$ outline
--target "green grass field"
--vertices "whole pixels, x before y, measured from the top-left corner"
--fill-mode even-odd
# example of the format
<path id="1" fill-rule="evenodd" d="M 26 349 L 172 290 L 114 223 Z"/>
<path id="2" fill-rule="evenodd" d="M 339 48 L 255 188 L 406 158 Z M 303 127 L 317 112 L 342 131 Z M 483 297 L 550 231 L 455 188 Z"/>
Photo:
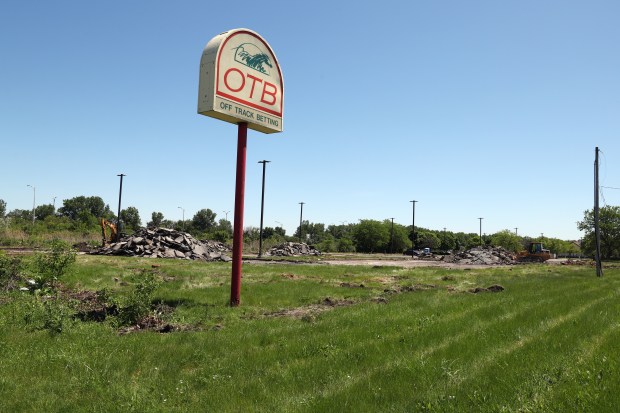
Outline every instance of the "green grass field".
<path id="1" fill-rule="evenodd" d="M 229 308 L 230 264 L 90 256 L 78 256 L 78 263 L 62 281 L 75 289 L 106 290 L 113 296 L 125 296 L 144 273 L 152 273 L 160 282 L 152 300 L 175 309 L 165 317 L 180 330 L 165 334 L 148 331 L 121 334 L 112 321 L 96 322 L 66 321 L 61 334 L 51 334 L 30 319 L 32 300 L 27 293 L 3 293 L 0 298 L 0 412 L 413 412 L 417 411 L 462 412 L 470 411 L 495 412 L 615 412 L 620 404 L 620 269 L 607 268 L 604 277 L 597 278 L 592 267 L 535 265 L 467 270 L 462 269 L 375 267 L 268 263 L 244 265 L 240 308 Z M 473 294 L 468 289 L 499 284 L 505 291 Z"/>

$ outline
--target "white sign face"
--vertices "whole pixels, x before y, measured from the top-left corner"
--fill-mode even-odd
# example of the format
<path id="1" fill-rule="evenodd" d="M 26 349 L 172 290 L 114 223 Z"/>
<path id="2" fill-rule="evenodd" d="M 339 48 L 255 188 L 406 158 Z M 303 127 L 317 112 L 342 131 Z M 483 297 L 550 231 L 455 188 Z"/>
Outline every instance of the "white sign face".
<path id="1" fill-rule="evenodd" d="M 248 128 L 267 133 L 281 132 L 283 128 L 283 81 L 281 71 L 275 55 L 266 41 L 256 33 L 247 29 L 235 29 L 216 36 L 206 45 L 201 59 L 199 85 L 198 113 L 233 123 L 247 122 Z"/>

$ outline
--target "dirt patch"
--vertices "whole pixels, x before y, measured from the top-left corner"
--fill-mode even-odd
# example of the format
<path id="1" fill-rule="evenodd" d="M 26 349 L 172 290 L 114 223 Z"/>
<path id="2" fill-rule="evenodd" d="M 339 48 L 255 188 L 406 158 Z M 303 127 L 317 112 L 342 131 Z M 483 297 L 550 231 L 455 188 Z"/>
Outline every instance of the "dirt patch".
<path id="1" fill-rule="evenodd" d="M 71 303 L 76 312 L 74 317 L 82 321 L 88 321 L 101 322 L 105 321 L 108 316 L 114 316 L 118 314 L 118 310 L 117 306 L 109 301 L 107 295 L 102 291 L 96 291 L 80 290 L 76 291 L 63 289 L 61 287 L 60 296 L 63 300 Z"/>
<path id="2" fill-rule="evenodd" d="M 340 285 L 340 287 L 351 288 L 365 288 L 364 284 L 354 284 L 347 282 L 342 282 L 338 285 Z"/>
<path id="3" fill-rule="evenodd" d="M 483 292 L 501 292 L 505 290 L 504 286 L 498 285 L 492 285 L 486 288 L 480 287 L 478 287 L 469 290 L 468 291 L 475 294 Z"/>
<path id="4" fill-rule="evenodd" d="M 409 292 L 422 291 L 429 290 L 437 288 L 437 286 L 432 284 L 416 284 L 408 286 L 395 286 L 392 288 L 383 290 L 385 294 L 396 294 Z"/>
<path id="5" fill-rule="evenodd" d="M 457 268 L 462 269 L 475 269 L 488 268 L 490 265 L 478 264 L 472 264 L 454 263 L 439 261 L 403 259 L 385 260 L 364 259 L 354 260 L 344 260 L 336 259 L 336 260 L 327 258 L 320 265 L 331 265 L 354 266 L 370 266 L 376 269 L 385 269 L 397 267 L 404 268 L 429 267 L 435 267 L 455 269 Z M 317 265 L 317 263 L 312 263 L 313 265 Z"/>
<path id="6" fill-rule="evenodd" d="M 66 289 L 61 285 L 58 299 L 67 302 L 75 312 L 73 318 L 86 322 L 105 322 L 108 317 L 113 317 L 119 315 L 119 309 L 115 303 L 113 303 L 104 291 L 72 290 Z M 176 324 L 166 321 L 174 311 L 174 307 L 164 303 L 160 303 L 151 310 L 151 312 L 140 320 L 134 325 L 123 327 L 119 329 L 119 335 L 142 331 L 150 331 L 162 333 L 166 333 L 180 331 L 193 331 L 199 329 L 195 326 Z"/>
<path id="7" fill-rule="evenodd" d="M 594 266 L 595 264 L 596 263 L 592 260 L 576 259 L 569 259 L 558 262 L 561 265 L 566 265 L 585 266 Z"/>
<path id="8" fill-rule="evenodd" d="M 356 303 L 355 301 L 346 299 L 340 300 L 329 297 L 326 297 L 318 303 L 307 306 L 281 310 L 273 312 L 265 313 L 262 315 L 265 317 L 288 317 L 306 320 L 311 320 L 317 315 L 325 311 L 338 307 L 350 306 Z"/>

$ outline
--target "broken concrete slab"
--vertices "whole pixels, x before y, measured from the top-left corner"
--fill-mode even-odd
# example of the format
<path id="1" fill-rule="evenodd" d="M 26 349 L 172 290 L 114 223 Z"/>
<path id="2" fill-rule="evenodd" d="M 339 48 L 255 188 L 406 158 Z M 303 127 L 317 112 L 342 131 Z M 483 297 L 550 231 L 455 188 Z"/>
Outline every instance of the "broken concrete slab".
<path id="1" fill-rule="evenodd" d="M 196 241 L 190 234 L 166 228 L 153 228 L 151 229 L 141 229 L 131 236 L 123 238 L 120 242 L 111 244 L 90 253 L 93 254 L 135 256 L 142 257 L 188 259 L 211 261 L 222 261 L 227 262 L 231 260 L 226 254 L 231 252 L 231 248 L 220 242 L 209 240 Z"/>

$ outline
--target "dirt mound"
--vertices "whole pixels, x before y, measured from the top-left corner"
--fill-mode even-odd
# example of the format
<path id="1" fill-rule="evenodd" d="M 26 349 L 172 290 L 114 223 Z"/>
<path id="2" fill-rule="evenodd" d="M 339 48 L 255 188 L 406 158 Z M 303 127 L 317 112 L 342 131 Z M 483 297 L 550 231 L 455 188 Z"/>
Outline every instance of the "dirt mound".
<path id="1" fill-rule="evenodd" d="M 443 261 L 448 263 L 463 264 L 490 265 L 511 265 L 517 263 L 515 255 L 502 247 L 496 247 L 484 246 L 482 247 L 476 247 L 466 251 L 450 255 L 444 257 Z"/>
<path id="2" fill-rule="evenodd" d="M 91 254 L 132 256 L 156 258 L 174 258 L 209 261 L 231 261 L 230 257 L 224 253 L 229 253 L 230 248 L 221 242 L 211 241 L 198 241 L 189 234 L 165 228 L 155 228 L 153 229 L 141 229 L 131 236 L 122 238 L 120 241 L 95 250 Z"/>

